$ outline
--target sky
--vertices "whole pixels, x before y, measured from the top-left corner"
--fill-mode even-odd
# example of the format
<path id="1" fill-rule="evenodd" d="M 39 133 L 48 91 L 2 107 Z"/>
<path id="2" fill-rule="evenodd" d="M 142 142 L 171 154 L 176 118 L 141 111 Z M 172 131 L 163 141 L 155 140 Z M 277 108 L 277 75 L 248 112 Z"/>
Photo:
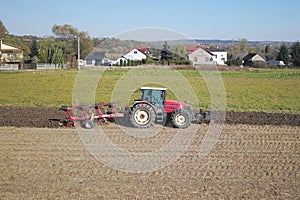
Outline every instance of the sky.
<path id="1" fill-rule="evenodd" d="M 244 38 L 250 41 L 298 41 L 300 38 L 300 0 L 253 0 L 249 1 L 239 0 L 25 0 L 0 0 L 0 18 L 10 34 L 19 35 L 32 35 L 42 37 L 53 36 L 51 29 L 54 24 L 60 25 L 69 24 L 81 31 L 87 32 L 90 36 L 95 38 L 112 37 L 118 37 L 122 39 L 151 40 L 155 39 L 159 40 L 167 38 L 174 39 L 186 38 L 201 39 L 238 40 Z"/>

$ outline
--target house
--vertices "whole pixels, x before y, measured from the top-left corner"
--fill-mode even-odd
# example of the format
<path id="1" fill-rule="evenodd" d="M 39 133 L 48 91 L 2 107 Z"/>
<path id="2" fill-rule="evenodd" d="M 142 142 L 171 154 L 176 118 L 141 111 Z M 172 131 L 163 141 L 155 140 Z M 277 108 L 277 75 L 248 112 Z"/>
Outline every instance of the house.
<path id="1" fill-rule="evenodd" d="M 83 64 L 85 66 L 96 66 L 105 65 L 105 52 L 99 52 L 101 51 L 93 50 L 95 51 L 90 52 L 86 57 Z"/>
<path id="2" fill-rule="evenodd" d="M 135 48 L 134 48 L 124 55 L 122 56 L 127 60 L 140 61 L 144 59 L 146 59 L 146 57 L 147 57 L 145 53 L 141 52 L 139 49 Z"/>
<path id="3" fill-rule="evenodd" d="M 227 52 L 223 50 L 217 49 L 209 49 L 210 52 L 215 55 L 216 59 L 217 65 L 226 65 L 227 59 Z"/>
<path id="4" fill-rule="evenodd" d="M 146 54 L 143 52 L 142 51 L 142 50 L 146 51 L 149 49 L 143 49 L 139 50 L 139 48 L 134 48 L 122 56 L 117 59 L 116 61 L 112 61 L 111 64 L 113 65 L 117 64 L 118 65 L 122 64 L 127 63 L 130 61 L 128 60 L 133 61 L 141 61 L 147 58 Z"/>
<path id="5" fill-rule="evenodd" d="M 15 47 L 2 43 L 2 40 L 0 40 L 0 63 L 11 63 L 9 64 L 17 63 L 21 63 L 23 60 L 23 50 L 19 48 Z"/>
<path id="6" fill-rule="evenodd" d="M 200 47 L 195 50 L 187 54 L 187 59 L 191 61 L 195 67 L 195 65 L 213 65 L 217 64 L 216 56 L 214 54 L 207 50 Z"/>
<path id="7" fill-rule="evenodd" d="M 251 53 L 247 54 L 245 57 L 244 56 L 242 60 L 245 66 L 256 67 L 262 67 L 266 66 L 266 62 L 264 58 L 258 54 L 256 53 Z"/>

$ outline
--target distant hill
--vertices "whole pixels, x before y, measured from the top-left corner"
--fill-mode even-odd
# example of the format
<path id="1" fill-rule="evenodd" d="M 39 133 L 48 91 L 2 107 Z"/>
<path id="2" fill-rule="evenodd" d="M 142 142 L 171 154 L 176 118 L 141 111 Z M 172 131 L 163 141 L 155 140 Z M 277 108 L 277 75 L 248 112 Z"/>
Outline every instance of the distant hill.
<path id="1" fill-rule="evenodd" d="M 177 44 L 184 45 L 195 45 L 199 44 L 208 45 L 221 46 L 219 47 L 226 46 L 227 46 L 231 44 L 237 44 L 241 41 L 239 40 L 222 40 L 214 39 L 210 40 L 206 39 L 189 39 L 185 40 L 177 40 L 167 41 L 168 45 L 179 45 Z M 295 42 L 277 41 L 248 41 L 248 46 L 261 46 L 272 45 L 276 47 L 280 47 L 282 44 L 291 45 Z M 165 41 L 145 41 L 145 43 L 153 47 L 162 47 Z"/>
<path id="2" fill-rule="evenodd" d="M 145 41 L 125 40 L 121 40 L 117 38 L 104 38 L 98 41 L 98 45 L 96 41 L 96 48 L 106 53 L 106 57 L 110 59 L 116 59 L 129 51 L 133 48 L 141 47 L 145 47 L 158 49 L 162 49 L 166 41 Z M 201 44 L 209 46 L 217 46 L 226 49 L 230 45 L 236 45 L 242 40 L 222 40 L 214 39 L 210 40 L 204 39 L 184 39 L 182 40 L 173 40 L 167 41 L 168 46 L 185 45 L 185 46 L 192 45 L 196 45 Z M 263 47 L 263 48 L 267 45 L 271 45 L 274 47 L 279 48 L 282 44 L 291 45 L 295 42 L 275 41 L 248 41 L 248 47 Z"/>

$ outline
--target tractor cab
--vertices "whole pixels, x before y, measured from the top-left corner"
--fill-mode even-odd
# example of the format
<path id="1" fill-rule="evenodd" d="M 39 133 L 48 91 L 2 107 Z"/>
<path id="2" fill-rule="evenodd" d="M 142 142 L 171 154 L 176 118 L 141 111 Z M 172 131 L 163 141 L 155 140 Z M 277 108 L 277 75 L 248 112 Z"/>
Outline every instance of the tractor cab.
<path id="1" fill-rule="evenodd" d="M 138 91 L 142 92 L 141 98 L 134 101 L 132 106 L 130 108 L 130 113 L 129 118 L 131 123 L 134 127 L 143 128 L 147 128 L 154 123 L 158 123 L 165 124 L 169 122 L 175 127 L 180 128 L 187 128 L 190 124 L 193 118 L 192 113 L 188 104 L 170 100 L 166 100 L 166 88 L 146 87 L 141 87 Z"/>
<path id="2" fill-rule="evenodd" d="M 163 107 L 166 95 L 166 88 L 162 88 L 146 87 L 141 87 L 140 89 L 142 92 L 141 100 L 144 101 L 146 101 L 156 106 L 157 107 Z"/>

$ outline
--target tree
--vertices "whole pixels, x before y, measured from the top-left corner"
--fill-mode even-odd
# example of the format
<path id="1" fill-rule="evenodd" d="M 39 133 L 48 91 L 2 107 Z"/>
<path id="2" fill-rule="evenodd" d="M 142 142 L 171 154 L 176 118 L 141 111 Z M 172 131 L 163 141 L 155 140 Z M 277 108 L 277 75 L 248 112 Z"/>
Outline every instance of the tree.
<path id="1" fill-rule="evenodd" d="M 93 41 L 91 37 L 85 32 L 81 32 L 76 28 L 70 25 L 66 24 L 64 25 L 55 25 L 52 27 L 52 31 L 58 38 L 60 40 L 64 42 L 64 52 L 63 52 L 65 59 L 70 59 L 71 67 L 73 67 L 74 60 L 78 55 L 77 56 L 77 51 L 78 45 L 76 37 L 80 37 L 80 57 L 84 58 L 92 51 L 94 44 L 93 46 Z"/>
<path id="2" fill-rule="evenodd" d="M 292 62 L 295 67 L 300 67 L 300 45 L 299 41 L 295 43 L 291 46 L 291 56 Z"/>
<path id="3" fill-rule="evenodd" d="M 278 55 L 278 51 L 279 51 L 277 47 L 272 45 L 266 45 L 264 49 L 264 52 L 263 53 L 267 61 L 268 60 L 272 60 L 276 59 L 277 55 Z M 256 47 L 259 48 L 259 47 L 260 46 Z"/>
<path id="4" fill-rule="evenodd" d="M 34 56 L 38 56 L 38 47 L 36 39 L 35 41 L 34 39 L 30 47 L 30 52 L 31 50 L 30 57 L 33 58 Z"/>
<path id="5" fill-rule="evenodd" d="M 238 57 L 234 59 L 233 60 L 232 55 L 230 55 L 228 60 L 226 64 L 229 66 L 241 66 L 243 63 L 241 58 L 239 57 Z"/>
<path id="6" fill-rule="evenodd" d="M 50 39 L 44 41 L 43 42 L 40 46 L 39 51 L 39 61 L 43 63 L 59 64 L 62 65 L 64 64 L 64 58 L 63 54 L 64 48 L 64 43 L 62 42 L 56 42 Z"/>
<path id="7" fill-rule="evenodd" d="M 8 33 L 8 31 L 1 20 L 0 21 L 0 39 L 4 38 Z"/>
<path id="8" fill-rule="evenodd" d="M 276 58 L 277 60 L 282 61 L 287 65 L 289 64 L 290 60 L 288 49 L 288 48 L 284 43 L 280 48 Z"/>
<path id="9" fill-rule="evenodd" d="M 173 47 L 172 52 L 182 57 L 185 57 L 187 53 L 186 48 L 184 45 L 175 45 L 177 46 Z"/>
<path id="10" fill-rule="evenodd" d="M 247 39 L 243 38 L 239 43 L 240 49 L 242 53 L 247 53 L 248 51 L 248 43 Z"/>
<path id="11" fill-rule="evenodd" d="M 172 59 L 172 52 L 169 50 L 170 48 L 167 43 L 167 42 L 166 40 L 163 46 L 163 49 L 161 51 L 161 60 L 162 64 L 168 63 L 167 64 L 169 65 L 170 64 L 169 61 L 170 60 Z"/>

